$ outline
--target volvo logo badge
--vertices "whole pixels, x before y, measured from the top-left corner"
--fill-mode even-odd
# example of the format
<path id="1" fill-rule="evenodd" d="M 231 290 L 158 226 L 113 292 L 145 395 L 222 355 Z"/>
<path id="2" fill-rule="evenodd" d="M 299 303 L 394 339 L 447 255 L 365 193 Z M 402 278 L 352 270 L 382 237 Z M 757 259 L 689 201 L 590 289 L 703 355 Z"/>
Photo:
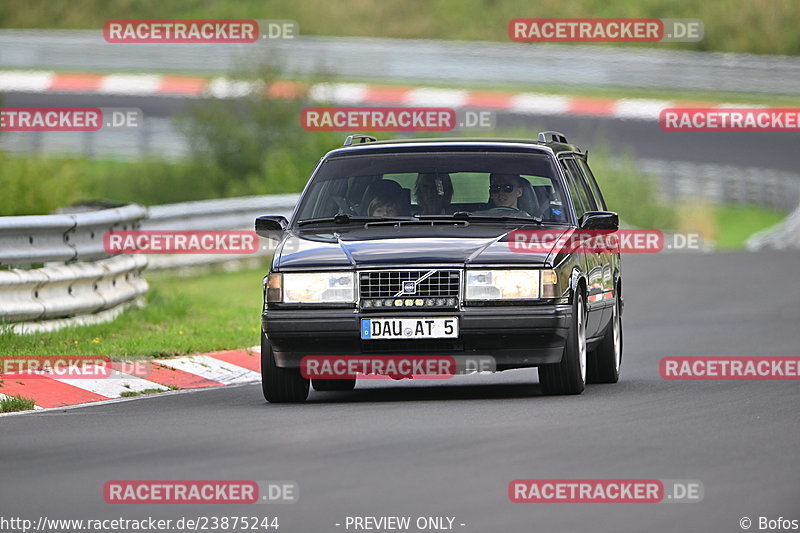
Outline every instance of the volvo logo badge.
<path id="1" fill-rule="evenodd" d="M 402 293 L 405 294 L 416 294 L 416 292 L 417 286 L 415 281 L 404 281 L 403 284 L 403 288 Z"/>

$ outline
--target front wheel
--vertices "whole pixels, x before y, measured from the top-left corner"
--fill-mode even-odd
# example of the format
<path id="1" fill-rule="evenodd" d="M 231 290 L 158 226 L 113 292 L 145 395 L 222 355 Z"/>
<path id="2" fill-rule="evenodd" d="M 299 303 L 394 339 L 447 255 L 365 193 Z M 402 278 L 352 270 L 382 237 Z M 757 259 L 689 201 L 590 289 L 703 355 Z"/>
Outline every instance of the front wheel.
<path id="1" fill-rule="evenodd" d="M 262 331 L 261 352 L 262 390 L 265 399 L 271 403 L 301 403 L 307 399 L 309 392 L 310 380 L 303 377 L 299 368 L 281 368 L 276 365 L 275 358 L 269 342 Z"/>
<path id="2" fill-rule="evenodd" d="M 554 395 L 580 394 L 585 389 L 587 352 L 586 343 L 586 315 L 585 300 L 582 292 L 577 289 L 573 301 L 573 314 L 572 321 L 561 362 L 556 364 L 539 365 L 539 380 L 545 394 Z"/>

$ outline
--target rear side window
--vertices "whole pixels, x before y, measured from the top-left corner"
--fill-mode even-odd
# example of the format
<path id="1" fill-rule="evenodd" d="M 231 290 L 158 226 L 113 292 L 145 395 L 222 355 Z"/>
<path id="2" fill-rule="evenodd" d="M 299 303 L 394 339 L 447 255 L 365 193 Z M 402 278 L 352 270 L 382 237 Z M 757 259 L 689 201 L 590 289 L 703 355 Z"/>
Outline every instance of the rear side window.
<path id="1" fill-rule="evenodd" d="M 582 172 L 584 179 L 595 199 L 595 202 L 598 208 L 603 210 L 607 210 L 607 206 L 602 195 L 598 185 L 593 175 L 593 174 L 586 161 L 582 159 L 577 159 L 577 164 Z"/>
<path id="2" fill-rule="evenodd" d="M 593 198 L 591 198 L 582 178 L 580 171 L 572 159 L 563 159 L 561 163 L 566 175 L 568 187 L 575 207 L 576 215 L 579 219 L 587 211 L 596 209 Z"/>

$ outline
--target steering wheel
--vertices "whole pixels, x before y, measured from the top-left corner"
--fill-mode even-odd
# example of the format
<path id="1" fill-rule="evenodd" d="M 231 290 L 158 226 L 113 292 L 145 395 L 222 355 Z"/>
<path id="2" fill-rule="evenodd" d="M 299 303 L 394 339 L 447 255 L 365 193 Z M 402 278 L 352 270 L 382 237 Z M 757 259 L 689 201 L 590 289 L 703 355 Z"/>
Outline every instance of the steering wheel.
<path id="1" fill-rule="evenodd" d="M 516 208 L 505 206 L 496 206 L 486 211 L 486 214 L 497 215 L 530 216 L 527 212 Z"/>

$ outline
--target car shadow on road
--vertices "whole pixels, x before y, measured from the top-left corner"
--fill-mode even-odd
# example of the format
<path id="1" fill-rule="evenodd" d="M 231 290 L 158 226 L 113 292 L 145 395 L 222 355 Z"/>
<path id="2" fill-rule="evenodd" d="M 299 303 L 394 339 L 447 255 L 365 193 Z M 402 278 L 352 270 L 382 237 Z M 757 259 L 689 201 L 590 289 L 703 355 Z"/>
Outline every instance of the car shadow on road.
<path id="1" fill-rule="evenodd" d="M 307 402 L 332 403 L 390 402 L 431 401 L 474 400 L 485 400 L 544 397 L 539 383 L 530 384 L 502 384 L 448 385 L 432 384 L 428 386 L 402 386 L 374 388 L 357 388 L 353 391 L 343 392 L 312 392 Z"/>

